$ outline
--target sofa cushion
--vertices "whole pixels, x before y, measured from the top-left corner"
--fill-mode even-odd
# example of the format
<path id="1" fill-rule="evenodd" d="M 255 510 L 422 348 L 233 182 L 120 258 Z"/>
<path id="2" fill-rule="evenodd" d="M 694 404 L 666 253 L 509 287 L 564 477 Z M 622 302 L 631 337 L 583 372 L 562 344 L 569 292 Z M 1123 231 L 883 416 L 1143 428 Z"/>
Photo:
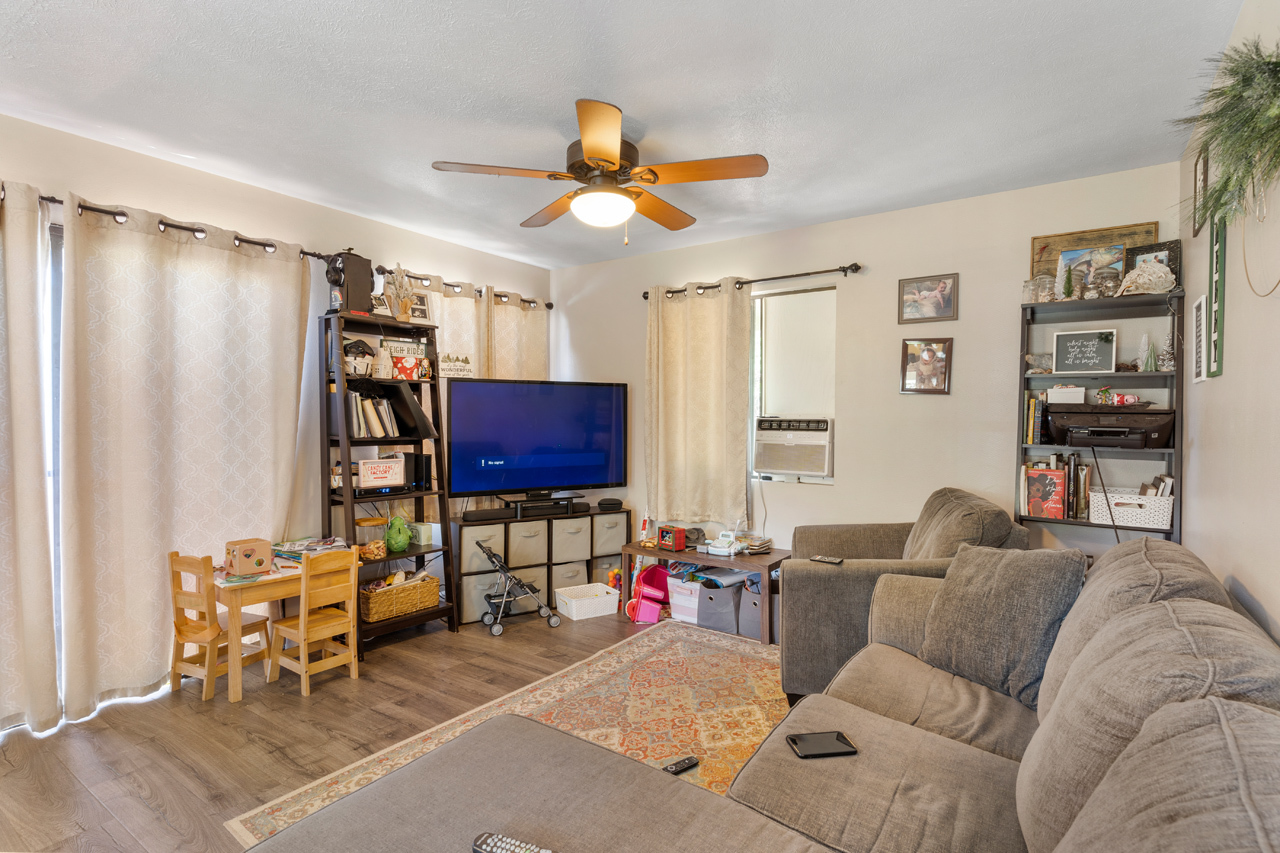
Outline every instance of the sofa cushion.
<path id="1" fill-rule="evenodd" d="M 1035 708 L 1044 667 L 1062 621 L 1081 589 L 1087 559 L 1079 550 L 1016 551 L 961 545 L 933 602 L 925 623 L 925 633 L 920 655 L 923 661 L 1010 696 L 1030 708 Z"/>
<path id="2" fill-rule="evenodd" d="M 834 849 L 848 853 L 895 853 L 941 851 L 997 853 L 1025 850 L 1013 803 L 1018 763 L 888 718 L 829 696 L 818 694 L 804 698 L 767 738 L 733 782 L 728 796 Z M 834 730 L 843 732 L 859 747 L 858 755 L 805 760 L 797 758 L 784 739 L 787 734 Z M 681 843 L 679 848 L 692 850 L 698 847 Z"/>
<path id="3" fill-rule="evenodd" d="M 952 558 L 962 543 L 998 547 L 1002 545 L 1010 534 L 1013 524 L 1007 513 L 991 502 L 962 490 L 953 488 L 943 488 L 934 492 L 926 501 L 904 547 L 903 558 L 908 560 Z"/>
<path id="4" fill-rule="evenodd" d="M 1230 607 L 1226 590 L 1194 553 L 1179 544 L 1146 537 L 1119 544 L 1105 552 L 1088 572 L 1083 590 L 1062 624 L 1052 651 L 1046 664 L 1039 696 L 1038 712 L 1043 720 L 1054 700 L 1071 663 L 1097 631 L 1116 614 L 1128 609 L 1156 601 L 1180 598 L 1195 598 Z"/>
<path id="5" fill-rule="evenodd" d="M 873 643 L 863 649 L 848 662 L 825 691 L 829 695 L 881 715 L 1013 760 L 1019 760 L 1038 725 L 1035 712 L 1008 696 L 923 662 L 912 655 L 891 646 Z"/>
<path id="6" fill-rule="evenodd" d="M 696 851 L 824 853 L 817 844 L 737 803 L 617 753 L 524 717 L 496 716 L 391 773 L 356 790 L 253 847 L 254 853 L 313 853 L 317 851 L 412 851 L 416 853 L 457 853 L 470 850 L 475 837 L 484 831 L 503 834 L 563 853 L 665 850 L 677 846 Z"/>
<path id="7" fill-rule="evenodd" d="M 1057 698 L 1026 749 L 1018 779 L 1017 807 L 1029 851 L 1047 853 L 1060 841 L 1114 761 L 1138 733 L 1146 719 L 1166 704 L 1216 696 L 1280 709 L 1280 649 L 1255 625 L 1227 608 L 1192 598 L 1151 603 L 1119 614 L 1105 624 L 1072 662 Z"/>
<path id="8" fill-rule="evenodd" d="M 1280 714 L 1254 706 L 1213 697 L 1165 706 L 1146 720 L 1139 734 L 1115 761 L 1057 848 L 1055 853 L 1082 853 L 1100 850 L 1149 851 L 1153 853 L 1191 853 L 1208 850 L 1254 851 L 1274 853 L 1280 846 Z"/>

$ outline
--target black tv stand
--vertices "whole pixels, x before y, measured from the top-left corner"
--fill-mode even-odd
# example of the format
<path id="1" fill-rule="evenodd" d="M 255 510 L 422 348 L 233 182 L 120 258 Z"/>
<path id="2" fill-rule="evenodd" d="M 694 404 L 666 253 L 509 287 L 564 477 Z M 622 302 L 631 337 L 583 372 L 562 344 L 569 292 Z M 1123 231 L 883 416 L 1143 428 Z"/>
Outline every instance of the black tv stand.
<path id="1" fill-rule="evenodd" d="M 579 492 L 553 492 L 546 490 L 529 492 L 523 495 L 498 495 L 505 507 L 515 509 L 515 518 L 519 519 L 525 517 L 525 510 L 538 508 L 537 515 L 541 516 L 562 514 L 570 516 L 573 512 L 573 501 L 584 496 Z"/>

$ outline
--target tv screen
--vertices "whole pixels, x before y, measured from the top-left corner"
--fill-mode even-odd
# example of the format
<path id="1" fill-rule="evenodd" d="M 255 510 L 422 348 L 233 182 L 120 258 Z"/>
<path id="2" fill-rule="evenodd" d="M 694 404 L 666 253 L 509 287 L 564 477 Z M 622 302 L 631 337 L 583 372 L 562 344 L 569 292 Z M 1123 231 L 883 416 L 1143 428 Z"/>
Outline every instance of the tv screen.
<path id="1" fill-rule="evenodd" d="M 451 379 L 448 386 L 448 448 L 449 492 L 456 497 L 571 489 L 626 486 L 627 442 L 626 384 L 503 380 Z"/>

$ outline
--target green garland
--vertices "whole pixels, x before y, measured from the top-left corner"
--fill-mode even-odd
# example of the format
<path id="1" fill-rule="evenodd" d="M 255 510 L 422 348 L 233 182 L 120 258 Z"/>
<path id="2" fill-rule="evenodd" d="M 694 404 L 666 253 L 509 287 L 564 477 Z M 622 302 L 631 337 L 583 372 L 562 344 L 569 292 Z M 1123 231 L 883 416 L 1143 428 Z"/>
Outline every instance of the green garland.
<path id="1" fill-rule="evenodd" d="M 1216 170 L 1216 177 L 1209 185 L 1201 206 L 1195 213 L 1198 221 L 1212 221 L 1224 217 L 1229 223 L 1248 212 L 1265 209 L 1265 190 L 1280 179 L 1280 45 L 1273 51 L 1264 51 L 1259 38 L 1228 49 L 1218 59 L 1217 83 L 1205 92 L 1201 115 L 1179 120 L 1178 124 L 1195 128 Z"/>

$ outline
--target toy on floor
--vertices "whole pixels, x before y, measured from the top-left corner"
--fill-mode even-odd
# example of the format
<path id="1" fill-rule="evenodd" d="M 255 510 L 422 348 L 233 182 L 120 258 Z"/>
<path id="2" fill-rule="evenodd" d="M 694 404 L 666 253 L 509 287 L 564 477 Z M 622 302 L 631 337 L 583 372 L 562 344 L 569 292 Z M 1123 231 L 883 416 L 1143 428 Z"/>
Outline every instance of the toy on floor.
<path id="1" fill-rule="evenodd" d="M 502 577 L 502 591 L 498 593 L 484 593 L 484 599 L 490 610 L 481 615 L 481 621 L 488 626 L 491 635 L 498 636 L 504 631 L 501 620 L 504 615 L 510 615 L 510 606 L 520 598 L 529 597 L 536 603 L 539 617 L 546 619 L 550 627 L 555 628 L 562 622 L 560 616 L 554 613 L 539 597 L 537 587 L 514 576 L 501 557 L 490 548 L 482 543 L 475 543 Z"/>
<path id="2" fill-rule="evenodd" d="M 662 605 L 668 603 L 668 574 L 665 568 L 658 566 L 650 566 L 640 572 L 635 581 L 632 600 L 627 603 L 626 610 L 627 615 L 634 623 L 657 623 L 661 615 Z"/>

